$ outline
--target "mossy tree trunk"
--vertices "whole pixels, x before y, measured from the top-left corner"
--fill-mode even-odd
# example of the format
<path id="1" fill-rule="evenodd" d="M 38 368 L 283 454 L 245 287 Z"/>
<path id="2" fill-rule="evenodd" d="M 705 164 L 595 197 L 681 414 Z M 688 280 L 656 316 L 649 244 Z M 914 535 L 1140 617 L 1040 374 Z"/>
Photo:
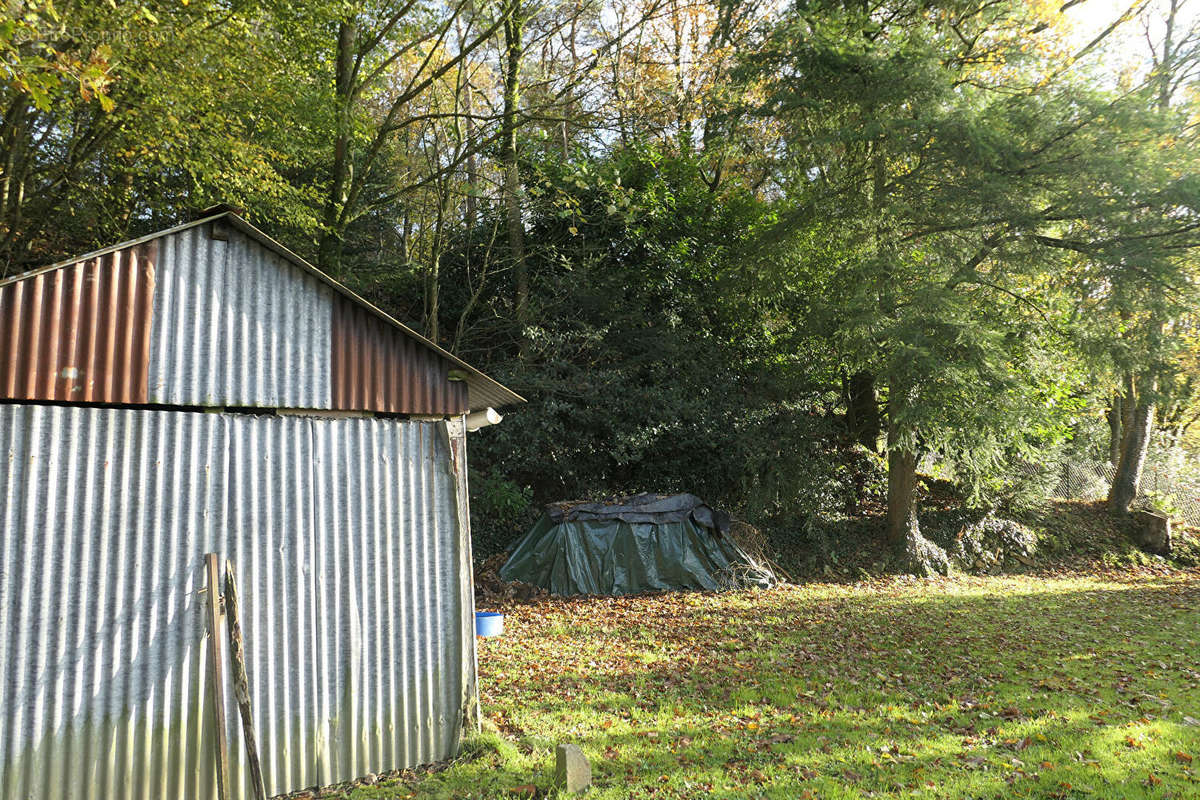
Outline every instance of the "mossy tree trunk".
<path id="1" fill-rule="evenodd" d="M 903 546 L 916 515 L 916 471 L 918 458 L 911 445 L 903 434 L 901 418 L 907 390 L 897 381 L 893 380 L 890 386 L 887 406 L 888 420 L 888 437 L 887 441 L 888 469 L 887 536 L 889 542 L 898 547 Z"/>

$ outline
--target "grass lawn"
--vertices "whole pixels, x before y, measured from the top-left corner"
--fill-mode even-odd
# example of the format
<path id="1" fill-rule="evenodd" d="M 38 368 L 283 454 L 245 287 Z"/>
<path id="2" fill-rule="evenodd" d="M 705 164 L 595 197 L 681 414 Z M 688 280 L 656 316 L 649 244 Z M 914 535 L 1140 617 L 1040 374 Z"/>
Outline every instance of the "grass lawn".
<path id="1" fill-rule="evenodd" d="M 994 798 L 1003 797 L 1200 798 L 1200 573 L 1142 574 L 1136 578 L 1113 575 L 1007 576 L 926 582 L 895 578 L 857 584 L 812 584 L 773 591 L 545 601 L 508 610 L 505 637 L 479 643 L 483 710 L 490 732 L 472 742 L 469 755 L 444 770 L 350 791 L 349 798 L 499 798 L 552 796 L 553 745 L 566 740 L 580 744 L 593 764 L 592 798 Z"/>

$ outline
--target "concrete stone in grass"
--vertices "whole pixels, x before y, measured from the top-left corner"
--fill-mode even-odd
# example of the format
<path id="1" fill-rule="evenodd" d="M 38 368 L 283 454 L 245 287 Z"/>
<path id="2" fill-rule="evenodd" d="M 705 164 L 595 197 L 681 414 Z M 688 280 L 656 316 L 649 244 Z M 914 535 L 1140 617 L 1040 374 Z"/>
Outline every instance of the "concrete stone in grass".
<path id="1" fill-rule="evenodd" d="M 556 783 L 567 793 L 577 793 L 586 790 L 591 784 L 591 772 L 590 765 L 579 746 L 572 744 L 559 744 L 556 749 Z"/>

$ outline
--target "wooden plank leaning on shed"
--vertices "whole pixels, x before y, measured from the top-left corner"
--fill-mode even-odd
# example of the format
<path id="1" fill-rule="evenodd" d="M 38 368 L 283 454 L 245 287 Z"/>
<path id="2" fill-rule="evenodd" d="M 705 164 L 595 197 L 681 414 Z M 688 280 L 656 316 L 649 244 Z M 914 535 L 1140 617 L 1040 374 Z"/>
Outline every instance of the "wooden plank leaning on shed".
<path id="1" fill-rule="evenodd" d="M 239 606 L 233 561 L 227 560 L 226 565 L 225 596 L 225 606 L 230 644 L 235 696 L 238 702 L 249 769 L 256 800 L 267 800 L 266 790 L 259 757 L 253 720 L 250 693 L 245 662 L 245 649 L 240 625 Z"/>
<path id="2" fill-rule="evenodd" d="M 217 554 L 208 552 L 205 556 L 206 582 L 206 603 L 208 630 L 208 650 L 209 672 L 214 729 L 214 745 L 217 764 L 218 791 L 220 800 L 230 800 L 229 759 L 227 747 L 223 684 L 223 663 L 220 602 L 221 598 Z"/>

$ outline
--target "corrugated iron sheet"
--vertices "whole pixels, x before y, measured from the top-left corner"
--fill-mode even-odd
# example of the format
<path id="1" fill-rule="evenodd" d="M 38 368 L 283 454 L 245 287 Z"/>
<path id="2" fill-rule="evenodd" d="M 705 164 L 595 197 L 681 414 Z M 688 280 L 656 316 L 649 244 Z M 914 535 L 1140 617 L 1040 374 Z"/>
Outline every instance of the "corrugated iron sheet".
<path id="1" fill-rule="evenodd" d="M 235 214 L 224 214 L 220 218 L 267 248 L 281 255 L 302 271 L 329 285 L 337 294 L 357 307 L 371 312 L 391 329 L 420 343 L 466 373 L 470 410 L 479 410 L 491 406 L 497 408 L 525 401 L 522 397 L 448 351 L 413 330 L 318 270 L 301 258 Z"/>
<path id="2" fill-rule="evenodd" d="M 332 313 L 332 408 L 340 410 L 362 410 L 380 412 L 426 414 L 461 414 L 469 410 L 466 381 L 449 379 L 452 363 L 422 343 L 385 322 L 371 311 L 339 295 L 334 298 Z"/>
<path id="3" fill-rule="evenodd" d="M 469 550 L 445 424 L 363 419 L 282 418 L 142 410 L 0 405 L 0 525 L 0 797 L 214 798 L 215 794 L 203 610 L 203 552 L 230 556 L 237 566 L 249 671 L 267 789 L 273 794 L 448 757 L 455 751 L 473 683 L 473 650 L 462 576 L 469 573 Z M 236 795 L 250 796 L 243 771 L 234 767 Z M 231 753 L 240 754 L 238 725 L 232 724 Z"/>
<path id="4" fill-rule="evenodd" d="M 223 214 L 92 253 L 76 262 L 60 264 L 0 282 L 0 398 L 196 406 L 350 410 L 427 415 L 449 415 L 522 401 L 521 397 L 377 309 L 235 215 Z M 461 371 L 464 381 L 448 381 L 451 370 Z"/>
<path id="5" fill-rule="evenodd" d="M 147 242 L 0 286 L 0 396 L 11 399 L 119 403 L 146 402 L 152 307 L 155 279 L 156 242 Z"/>
<path id="6" fill-rule="evenodd" d="M 418 414 L 448 414 L 523 401 L 519 396 L 358 297 L 237 216 L 226 213 L 95 252 L 74 262 L 56 265 L 0 282 L 0 392 L 2 398 L 199 406 L 360 410 Z M 446 381 L 451 368 L 463 371 L 465 381 Z"/>
<path id="7" fill-rule="evenodd" d="M 326 284 L 296 269 L 282 257 L 229 226 L 222 226 L 221 238 L 212 237 L 214 222 L 161 237 L 150 366 L 149 401 L 169 405 L 230 406 L 330 409 L 330 304 L 334 293 Z"/>

